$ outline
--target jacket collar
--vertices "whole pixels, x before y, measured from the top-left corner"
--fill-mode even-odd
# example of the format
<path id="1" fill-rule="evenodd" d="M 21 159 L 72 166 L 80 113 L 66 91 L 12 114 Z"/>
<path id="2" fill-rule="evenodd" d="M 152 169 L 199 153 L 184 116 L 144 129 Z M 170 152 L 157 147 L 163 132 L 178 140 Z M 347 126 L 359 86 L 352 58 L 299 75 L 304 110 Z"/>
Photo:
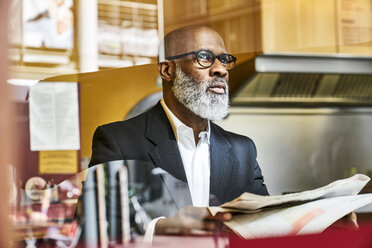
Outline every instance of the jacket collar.
<path id="1" fill-rule="evenodd" d="M 185 172 L 180 154 L 178 149 L 177 142 L 174 135 L 172 128 L 162 107 L 160 101 L 153 109 L 148 112 L 147 118 L 145 135 L 149 140 L 155 144 L 155 148 L 149 154 L 153 161 L 155 165 L 165 170 L 176 178 L 185 182 L 187 181 Z"/>
<path id="2" fill-rule="evenodd" d="M 217 197 L 219 204 L 217 201 L 215 204 L 209 203 L 212 205 L 220 204 L 228 201 L 232 192 L 233 186 L 236 182 L 239 170 L 239 162 L 236 158 L 234 149 L 228 140 L 224 135 L 221 128 L 216 125 L 212 123 L 211 126 L 211 133 L 210 156 L 211 163 L 210 180 L 210 194 L 212 198 Z"/>
<path id="3" fill-rule="evenodd" d="M 185 171 L 183 165 L 181 156 L 179 152 L 177 143 L 172 128 L 164 111 L 160 103 L 160 101 L 153 109 L 148 112 L 145 135 L 149 140 L 155 144 L 155 148 L 149 154 L 155 165 L 161 168 L 183 182 L 187 182 Z M 222 203 L 228 200 L 232 190 L 232 187 L 238 175 L 238 163 L 233 149 L 230 143 L 221 130 L 223 130 L 211 122 L 210 151 L 210 159 L 211 163 L 210 168 L 210 194 L 216 196 L 221 203 Z"/>

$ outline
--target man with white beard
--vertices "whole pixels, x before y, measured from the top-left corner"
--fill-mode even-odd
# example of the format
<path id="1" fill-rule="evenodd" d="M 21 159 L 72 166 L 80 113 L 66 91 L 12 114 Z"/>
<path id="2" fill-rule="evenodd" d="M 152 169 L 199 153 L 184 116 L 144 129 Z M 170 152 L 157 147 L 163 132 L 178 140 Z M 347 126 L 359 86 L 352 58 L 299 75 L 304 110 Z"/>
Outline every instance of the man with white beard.
<path id="1" fill-rule="evenodd" d="M 221 120 L 228 115 L 228 111 L 229 102 L 228 89 L 228 84 L 224 78 L 216 78 L 210 81 L 203 81 L 197 82 L 190 76 L 184 73 L 178 64 L 176 63 L 175 79 L 173 84 L 172 91 L 176 98 L 190 110 L 194 113 L 201 117 L 205 119 L 212 120 Z M 222 91 L 219 93 L 210 92 L 209 88 L 220 84 Z"/>
<path id="2" fill-rule="evenodd" d="M 189 233 L 196 229 L 211 231 L 220 228 L 221 221 L 227 221 L 231 219 L 231 213 L 224 214 L 212 217 L 206 207 L 221 204 L 234 199 L 245 192 L 249 192 L 264 195 L 268 194 L 260 168 L 256 160 L 256 149 L 252 140 L 247 137 L 225 131 L 211 121 L 220 120 L 227 116 L 229 104 L 228 87 L 229 70 L 233 69 L 236 61 L 235 57 L 227 53 L 222 39 L 218 33 L 208 27 L 194 26 L 188 26 L 173 31 L 165 36 L 159 50 L 158 70 L 162 79 L 163 87 L 163 98 L 157 105 L 145 113 L 126 121 L 112 123 L 98 127 L 93 138 L 92 158 L 90 166 L 114 160 L 126 160 L 130 159 L 147 161 L 167 172 L 175 178 L 187 184 L 192 206 L 177 205 L 179 211 L 174 215 L 154 220 L 150 226 L 155 227 L 156 233 Z"/>

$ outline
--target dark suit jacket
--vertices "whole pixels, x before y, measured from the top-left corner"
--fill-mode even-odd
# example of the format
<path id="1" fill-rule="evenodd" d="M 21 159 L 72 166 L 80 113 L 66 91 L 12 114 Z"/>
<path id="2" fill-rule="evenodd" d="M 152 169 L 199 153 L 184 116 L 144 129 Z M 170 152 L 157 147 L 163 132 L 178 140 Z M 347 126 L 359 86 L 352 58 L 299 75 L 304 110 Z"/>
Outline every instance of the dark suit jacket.
<path id="1" fill-rule="evenodd" d="M 90 166 L 115 160 L 139 160 L 152 162 L 157 167 L 161 168 L 183 182 L 187 182 L 186 176 L 177 144 L 172 128 L 162 107 L 160 102 L 147 112 L 128 120 L 112 123 L 98 127 L 93 137 L 92 156 Z M 211 171 L 210 172 L 210 193 L 217 197 L 218 201 L 212 204 L 224 203 L 233 199 L 245 192 L 249 192 L 264 195 L 268 194 L 259 165 L 256 160 L 256 149 L 252 140 L 247 137 L 232 133 L 224 130 L 216 124 L 211 123 L 210 150 Z"/>

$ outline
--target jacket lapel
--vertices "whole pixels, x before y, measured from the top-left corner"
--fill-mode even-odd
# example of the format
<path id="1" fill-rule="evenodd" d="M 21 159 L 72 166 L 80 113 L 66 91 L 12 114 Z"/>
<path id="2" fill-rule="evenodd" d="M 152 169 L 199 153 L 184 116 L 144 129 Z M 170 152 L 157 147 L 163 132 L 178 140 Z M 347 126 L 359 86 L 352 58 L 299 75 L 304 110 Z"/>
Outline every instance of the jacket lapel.
<path id="1" fill-rule="evenodd" d="M 160 101 L 153 109 L 148 112 L 145 135 L 150 141 L 154 143 L 155 147 L 149 154 L 155 165 L 156 166 L 161 168 L 179 180 L 187 183 L 186 175 L 178 148 L 177 142 L 170 124 L 162 107 Z M 232 190 L 233 183 L 237 177 L 238 169 L 238 163 L 231 145 L 215 124 L 211 123 L 210 154 L 211 167 L 210 176 L 210 189 L 211 199 L 214 199 L 213 195 L 217 197 L 217 201 L 213 200 L 209 201 L 211 205 L 218 205 L 218 202 L 223 203 L 228 200 Z M 191 197 L 189 193 L 187 197 L 191 201 Z"/>
<path id="2" fill-rule="evenodd" d="M 146 137 L 155 144 L 155 148 L 149 154 L 155 165 L 156 166 L 161 168 L 169 173 L 178 179 L 182 181 L 187 182 L 185 171 L 183 166 L 182 159 L 179 152 L 176 139 L 175 139 L 173 131 L 164 111 L 160 103 L 160 101 L 148 114 L 147 118 L 146 129 Z"/>
<path id="3" fill-rule="evenodd" d="M 215 124 L 211 123 L 210 153 L 211 162 L 210 181 L 210 194 L 212 195 L 211 199 L 214 199 L 213 195 L 217 197 L 217 202 L 215 199 L 210 201 L 210 205 L 217 205 L 228 201 L 230 194 L 231 196 L 232 186 L 238 175 L 238 162 L 235 157 L 234 152 L 231 145 L 227 139 L 223 135 Z"/>
<path id="4" fill-rule="evenodd" d="M 150 141 L 154 143 L 155 147 L 149 154 L 155 166 L 164 170 L 169 174 L 160 174 L 165 187 L 169 193 L 178 209 L 179 209 L 187 205 L 192 205 L 191 194 L 188 186 L 185 172 L 180 154 L 178 148 L 177 142 L 170 124 L 160 102 L 152 109 L 148 112 L 145 135 Z"/>

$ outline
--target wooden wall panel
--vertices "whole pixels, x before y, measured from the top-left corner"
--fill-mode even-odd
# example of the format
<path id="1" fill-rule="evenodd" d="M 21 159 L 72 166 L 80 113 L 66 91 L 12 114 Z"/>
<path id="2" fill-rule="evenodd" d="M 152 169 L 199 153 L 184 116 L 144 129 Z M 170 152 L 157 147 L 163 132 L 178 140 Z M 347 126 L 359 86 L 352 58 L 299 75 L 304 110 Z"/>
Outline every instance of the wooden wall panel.
<path id="1" fill-rule="evenodd" d="M 312 53 L 339 53 L 361 55 L 372 55 L 372 0 L 262 0 L 262 20 L 263 44 L 265 52 L 289 52 Z"/>
<path id="2" fill-rule="evenodd" d="M 333 53 L 337 52 L 336 20 L 335 17 L 336 13 L 334 0 L 262 0 L 261 8 L 262 12 L 263 52 L 300 52 L 323 53 Z"/>
<path id="3" fill-rule="evenodd" d="M 164 0 L 164 12 L 165 34 L 180 27 L 190 25 L 204 25 L 212 28 L 219 32 L 225 42 L 227 50 L 232 53 L 258 53 L 262 51 L 261 40 L 261 28 L 260 5 L 258 1 L 252 0 L 235 0 L 231 1 L 211 0 L 194 0 L 190 1 L 182 0 Z"/>

